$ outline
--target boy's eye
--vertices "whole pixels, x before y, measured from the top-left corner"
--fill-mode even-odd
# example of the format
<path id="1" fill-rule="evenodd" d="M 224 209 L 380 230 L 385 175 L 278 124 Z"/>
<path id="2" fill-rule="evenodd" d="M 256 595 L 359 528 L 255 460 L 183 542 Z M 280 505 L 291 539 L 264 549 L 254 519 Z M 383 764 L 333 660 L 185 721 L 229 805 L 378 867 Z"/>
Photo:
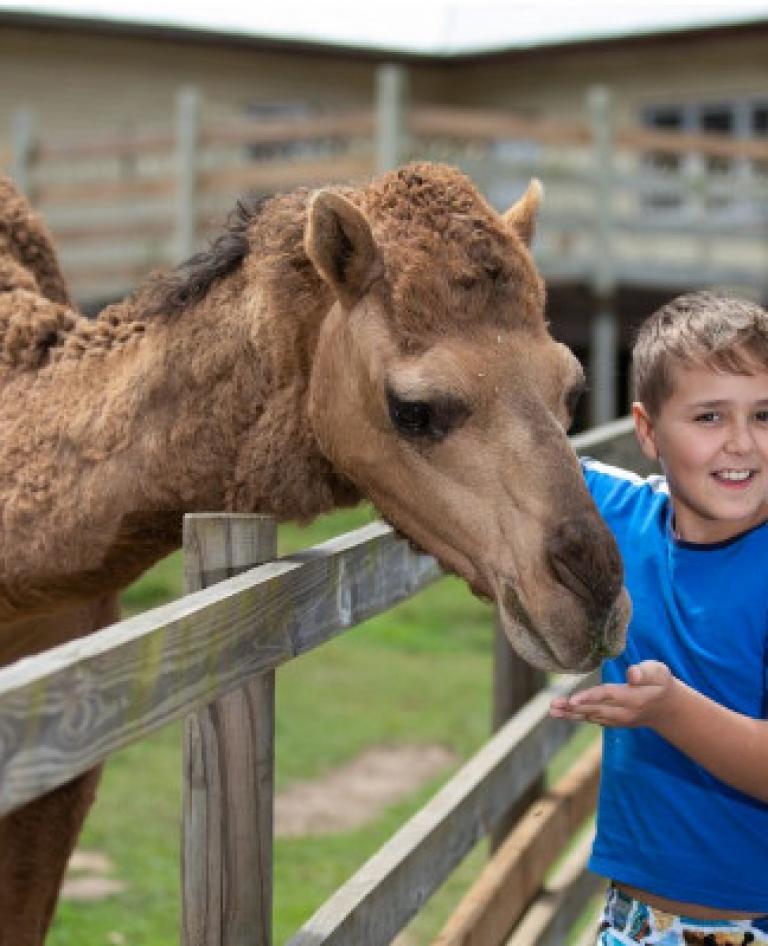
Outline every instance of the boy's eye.
<path id="1" fill-rule="evenodd" d="M 759 423 L 768 423 L 768 409 L 763 410 L 756 411 L 755 418 Z"/>
<path id="2" fill-rule="evenodd" d="M 695 416 L 694 419 L 697 423 L 714 423 L 720 419 L 720 415 L 714 411 L 705 411 Z"/>

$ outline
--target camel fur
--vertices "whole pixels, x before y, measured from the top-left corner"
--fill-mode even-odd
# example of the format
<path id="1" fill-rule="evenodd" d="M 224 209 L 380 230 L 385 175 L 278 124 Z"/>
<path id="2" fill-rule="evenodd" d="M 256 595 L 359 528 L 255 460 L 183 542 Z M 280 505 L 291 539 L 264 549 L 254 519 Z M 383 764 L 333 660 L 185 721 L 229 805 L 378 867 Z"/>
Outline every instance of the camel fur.
<path id="1" fill-rule="evenodd" d="M 0 665 L 87 633 L 116 619 L 116 593 L 180 543 L 182 515 L 194 511 L 264 512 L 282 519 L 305 519 L 367 496 L 400 531 L 497 603 L 510 641 L 527 660 L 550 669 L 587 669 L 622 646 L 628 611 L 618 552 L 587 493 L 564 431 L 583 376 L 571 353 L 550 338 L 543 318 L 544 292 L 529 251 L 541 191 L 536 184 L 505 216 L 494 212 L 465 177 L 451 167 L 411 165 L 357 188 L 339 187 L 242 203 L 211 247 L 171 273 L 161 274 L 91 321 L 74 312 L 45 227 L 7 181 L 0 189 Z M 40 946 L 50 921 L 63 871 L 99 777 L 91 773 L 0 821 L 0 946 Z"/>

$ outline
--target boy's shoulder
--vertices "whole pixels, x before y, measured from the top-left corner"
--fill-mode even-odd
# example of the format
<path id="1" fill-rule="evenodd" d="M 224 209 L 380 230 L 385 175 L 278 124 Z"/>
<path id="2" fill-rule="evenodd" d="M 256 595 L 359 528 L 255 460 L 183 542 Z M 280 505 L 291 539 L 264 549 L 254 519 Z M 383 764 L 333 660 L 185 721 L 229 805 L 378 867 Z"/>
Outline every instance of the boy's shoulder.
<path id="1" fill-rule="evenodd" d="M 601 483 L 628 490 L 649 490 L 654 493 L 669 494 L 666 478 L 662 475 L 652 475 L 644 477 L 632 471 L 611 465 L 599 460 L 584 456 L 579 459 L 586 479 L 591 482 Z"/>
<path id="2" fill-rule="evenodd" d="M 608 509 L 644 506 L 650 505 L 656 507 L 667 503 L 669 496 L 668 484 L 664 476 L 654 475 L 643 477 L 631 471 L 610 465 L 598 460 L 582 456 L 580 460 L 588 489 L 599 508 L 604 512 Z"/>

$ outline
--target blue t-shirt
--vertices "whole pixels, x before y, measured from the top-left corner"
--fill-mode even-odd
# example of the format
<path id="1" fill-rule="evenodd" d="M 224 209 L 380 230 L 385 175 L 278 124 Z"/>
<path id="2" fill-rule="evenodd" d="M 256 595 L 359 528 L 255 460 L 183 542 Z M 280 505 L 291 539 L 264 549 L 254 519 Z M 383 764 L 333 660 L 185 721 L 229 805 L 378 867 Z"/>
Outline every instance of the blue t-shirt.
<path id="1" fill-rule="evenodd" d="M 766 651 L 768 647 L 768 522 L 723 543 L 698 545 L 675 539 L 671 525 L 671 505 L 663 477 L 644 479 L 588 459 L 582 463 L 588 488 L 620 547 L 625 567 L 625 582 L 632 599 L 633 611 L 625 653 L 603 665 L 603 681 L 624 683 L 628 666 L 650 658 L 666 663 L 674 675 L 712 700 L 752 718 L 766 718 Z M 768 805 L 727 786 L 647 727 L 604 729 L 604 752 L 596 837 L 589 866 L 595 872 L 664 897 L 729 910 L 768 914 Z"/>

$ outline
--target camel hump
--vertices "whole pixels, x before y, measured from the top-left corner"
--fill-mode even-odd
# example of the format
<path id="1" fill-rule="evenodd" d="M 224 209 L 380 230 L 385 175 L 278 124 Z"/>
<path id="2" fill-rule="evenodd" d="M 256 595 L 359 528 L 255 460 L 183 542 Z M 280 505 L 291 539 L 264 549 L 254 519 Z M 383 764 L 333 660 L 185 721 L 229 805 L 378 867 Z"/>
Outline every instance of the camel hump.
<path id="1" fill-rule="evenodd" d="M 29 281 L 22 278 L 17 269 L 27 270 L 44 296 L 54 302 L 69 303 L 69 296 L 50 235 L 39 216 L 33 212 L 29 204 L 7 177 L 0 177 L 0 291 L 12 287 L 30 288 Z M 15 283 L 9 287 L 7 283 L 13 269 L 12 263 L 16 263 Z"/>
<path id="2" fill-rule="evenodd" d="M 76 323 L 76 317 L 67 306 L 44 299 L 37 292 L 24 288 L 17 288 L 0 294 L 0 365 L 25 369 L 37 369 L 49 362 L 51 350 L 60 345 Z"/>

